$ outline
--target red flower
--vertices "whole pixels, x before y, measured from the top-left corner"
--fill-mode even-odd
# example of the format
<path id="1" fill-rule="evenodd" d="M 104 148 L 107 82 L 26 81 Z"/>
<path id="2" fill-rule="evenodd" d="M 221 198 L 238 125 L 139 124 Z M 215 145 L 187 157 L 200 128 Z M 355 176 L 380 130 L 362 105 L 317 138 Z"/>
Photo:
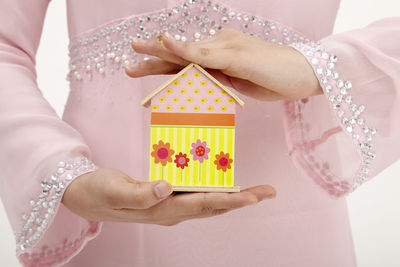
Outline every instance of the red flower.
<path id="1" fill-rule="evenodd" d="M 176 165 L 178 169 L 179 167 L 183 169 L 186 167 L 188 167 L 188 163 L 190 160 L 191 159 L 187 158 L 186 154 L 182 154 L 182 152 L 181 152 L 177 155 L 175 155 L 175 160 L 173 161 L 177 164 Z"/>
<path id="2" fill-rule="evenodd" d="M 231 164 L 233 161 L 233 160 L 229 158 L 229 153 L 224 154 L 221 150 L 220 154 L 216 154 L 216 159 L 214 162 L 214 163 L 217 167 L 217 170 L 222 170 L 225 172 L 228 170 L 226 169 L 231 169 Z"/>
<path id="3" fill-rule="evenodd" d="M 172 162 L 172 155 L 174 154 L 174 150 L 170 149 L 170 145 L 168 142 L 164 144 L 164 143 L 161 139 L 158 144 L 153 144 L 153 149 L 155 149 L 151 152 L 151 156 L 154 157 L 154 161 L 156 164 L 159 163 L 161 163 L 163 167 L 164 166 L 168 163 L 166 162 Z"/>

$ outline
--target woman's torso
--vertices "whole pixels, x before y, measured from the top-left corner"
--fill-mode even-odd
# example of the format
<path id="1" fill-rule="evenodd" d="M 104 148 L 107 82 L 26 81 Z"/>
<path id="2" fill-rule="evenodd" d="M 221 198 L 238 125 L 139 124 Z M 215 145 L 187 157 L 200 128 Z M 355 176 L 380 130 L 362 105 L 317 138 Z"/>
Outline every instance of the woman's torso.
<path id="1" fill-rule="evenodd" d="M 333 200 L 307 177 L 302 176 L 291 161 L 287 149 L 282 121 L 284 115 L 281 102 L 262 102 L 242 96 L 246 108 L 238 110 L 236 127 L 235 182 L 243 188 L 259 184 L 272 184 L 277 190 L 277 199 L 265 201 L 261 204 L 209 219 L 187 221 L 172 227 L 149 225 L 117 223 L 104 223 L 102 233 L 88 244 L 67 266 L 206 266 L 355 266 L 354 252 L 345 199 Z M 289 43 L 293 41 L 290 28 L 295 29 L 311 39 L 317 40 L 331 33 L 339 1 L 296 0 L 240 1 L 219 1 L 218 11 L 212 11 L 217 2 L 211 1 L 211 6 L 207 6 L 207 1 L 127 1 L 69 0 L 68 5 L 69 32 L 73 41 L 82 40 L 98 31 L 98 40 L 87 45 L 75 41 L 74 59 L 81 55 L 90 67 L 85 71 L 77 64 L 78 75 L 71 74 L 71 91 L 64 113 L 64 119 L 81 133 L 91 148 L 94 162 L 100 166 L 118 168 L 137 180 L 147 180 L 148 171 L 149 123 L 150 110 L 140 105 L 140 100 L 162 83 L 167 77 L 160 76 L 132 79 L 124 74 L 123 67 L 113 59 L 106 56 L 112 51 L 121 51 L 120 60 L 130 60 L 129 47 L 122 42 L 126 34 L 101 32 L 109 26 L 120 24 L 124 32 L 123 22 L 127 22 L 127 35 L 140 33 L 142 37 L 158 28 L 162 28 L 160 20 L 154 17 L 162 13 L 175 12 L 171 9 L 176 6 L 180 10 L 172 15 L 192 19 L 192 23 L 183 24 L 183 32 L 178 28 L 169 30 L 172 34 L 186 37 L 189 41 L 200 28 L 194 17 L 203 6 L 208 8 L 210 16 L 208 22 L 213 20 L 224 26 L 220 21 L 224 17 L 235 21 L 232 26 L 242 31 L 245 23 L 256 34 L 263 34 L 268 27 L 279 42 L 290 36 Z M 261 20 L 271 19 L 290 27 L 282 27 L 278 35 L 277 28 L 282 24 L 261 25 Z M 97 58 L 108 43 L 110 51 L 104 50 L 104 60 Z M 101 51 L 92 57 L 88 54 L 92 50 Z M 210 34 L 211 25 L 205 33 L 201 32 L 204 37 Z M 235 9 L 235 16 L 230 15 L 231 8 Z M 241 12 L 241 19 L 237 20 L 237 12 Z M 184 2 L 188 5 L 186 9 L 180 5 Z M 186 11 L 190 11 L 186 17 L 181 15 Z M 253 22 L 252 15 L 256 15 L 257 20 Z M 132 20 L 136 22 L 134 26 L 128 23 Z M 260 22 L 256 27 L 251 24 Z"/>

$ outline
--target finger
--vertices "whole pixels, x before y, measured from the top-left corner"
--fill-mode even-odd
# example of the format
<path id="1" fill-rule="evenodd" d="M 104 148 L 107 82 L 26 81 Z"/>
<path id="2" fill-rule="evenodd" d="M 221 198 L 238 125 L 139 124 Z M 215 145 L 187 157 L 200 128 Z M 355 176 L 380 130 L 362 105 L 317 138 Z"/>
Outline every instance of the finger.
<path id="1" fill-rule="evenodd" d="M 173 195 L 149 209 L 121 209 L 115 211 L 114 216 L 123 221 L 142 222 L 147 223 L 162 224 L 163 222 L 180 221 L 191 218 L 202 218 L 213 215 L 215 210 L 234 209 L 257 203 L 258 201 L 257 197 L 253 194 L 248 192 L 241 192 L 239 193 L 189 193 Z"/>
<path id="2" fill-rule="evenodd" d="M 232 63 L 232 50 L 230 54 L 228 49 L 224 48 L 219 45 L 216 41 L 214 42 L 211 41 L 206 43 L 202 42 L 188 43 L 178 41 L 173 38 L 167 33 L 163 36 L 163 43 L 164 47 L 171 51 L 173 54 L 178 55 L 182 58 L 190 62 L 196 63 L 206 68 L 219 69 L 227 69 Z"/>
<path id="3" fill-rule="evenodd" d="M 265 200 L 266 199 L 275 198 L 277 194 L 275 188 L 269 185 L 261 185 L 257 186 L 245 189 L 244 192 L 248 192 L 254 195 L 258 200 L 259 201 Z"/>
<path id="4" fill-rule="evenodd" d="M 235 210 L 236 209 L 219 209 L 217 210 L 213 210 L 213 211 L 209 213 L 196 216 L 192 215 L 184 216 L 177 218 L 168 219 L 163 221 L 158 222 L 157 224 L 164 226 L 171 226 L 175 225 L 184 221 L 195 219 L 199 219 L 212 217 L 224 214 L 225 213 Z"/>
<path id="5" fill-rule="evenodd" d="M 149 59 L 136 64 L 126 66 L 125 69 L 126 74 L 131 77 L 135 78 L 137 77 L 141 77 L 150 75 L 169 74 L 173 74 L 179 71 L 182 67 L 183 66 L 160 59 Z"/>
<path id="6" fill-rule="evenodd" d="M 157 41 L 146 41 L 138 39 L 134 39 L 132 42 L 132 47 L 136 52 L 144 54 L 151 55 L 155 56 L 166 61 L 180 65 L 185 66 L 189 64 L 190 63 L 183 59 L 179 56 L 174 54 L 170 51 L 164 47 L 162 43 Z"/>
<path id="7" fill-rule="evenodd" d="M 206 218 L 223 214 L 237 209 L 247 205 L 239 206 L 241 205 L 233 206 L 230 208 L 213 208 L 208 205 L 210 207 L 203 210 L 199 213 L 189 215 L 185 215 L 173 218 L 169 218 L 162 221 L 158 224 L 169 226 L 170 225 L 174 225 L 180 222 L 187 220 L 201 218 Z M 246 189 L 241 192 L 247 192 L 253 195 L 258 199 L 256 203 L 266 199 L 276 198 L 276 190 L 272 186 L 268 185 L 262 185 Z"/>
<path id="8" fill-rule="evenodd" d="M 142 182 L 134 181 L 127 183 L 121 183 L 111 188 L 107 191 L 108 195 L 109 202 L 113 209 L 121 209 L 125 208 L 134 209 L 147 209 L 157 204 L 161 201 L 167 198 L 172 192 L 172 186 L 166 181 Z"/>
<path id="9" fill-rule="evenodd" d="M 223 73 L 219 70 L 211 69 L 206 68 L 206 71 L 209 73 L 217 80 L 222 84 L 225 86 L 233 88 L 233 85 L 231 81 L 230 77 Z"/>
<path id="10" fill-rule="evenodd" d="M 262 200 L 276 196 L 276 192 L 273 187 L 267 185 L 263 185 L 246 189 L 237 193 L 194 193 L 177 195 L 172 198 L 170 203 L 162 203 L 152 208 L 156 209 L 160 206 L 169 204 L 177 207 L 176 211 L 177 214 L 190 215 L 195 215 L 195 216 L 206 213 L 213 212 L 213 210 L 228 209 L 234 209 L 243 207 L 249 205 L 255 204 Z"/>
<path id="11" fill-rule="evenodd" d="M 258 198 L 250 192 L 242 192 L 238 193 L 192 193 L 178 194 L 155 206 L 150 209 L 152 213 L 158 215 L 159 218 L 170 218 L 176 216 L 184 216 L 191 215 L 198 216 L 202 214 L 211 212 L 212 210 L 238 208 L 248 205 L 256 204 L 258 202 Z"/>
<path id="12" fill-rule="evenodd" d="M 259 100 L 268 101 L 275 101 L 280 100 L 287 99 L 287 97 L 285 97 L 275 92 L 254 83 L 247 80 L 226 76 L 229 77 L 229 78 L 233 88 L 234 88 L 239 92 L 243 94 Z"/>

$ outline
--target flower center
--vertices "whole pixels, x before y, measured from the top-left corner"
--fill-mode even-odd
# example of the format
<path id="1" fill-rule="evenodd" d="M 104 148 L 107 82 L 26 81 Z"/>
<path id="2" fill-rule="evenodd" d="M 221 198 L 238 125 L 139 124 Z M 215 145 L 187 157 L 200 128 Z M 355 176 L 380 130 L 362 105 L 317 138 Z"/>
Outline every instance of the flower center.
<path id="1" fill-rule="evenodd" d="M 196 155 L 200 157 L 204 156 L 205 152 L 205 148 L 202 146 L 198 146 L 196 149 Z"/>
<path id="2" fill-rule="evenodd" d="M 157 154 L 160 159 L 164 159 L 168 157 L 168 151 L 167 149 L 163 147 L 163 148 L 158 149 Z"/>
<path id="3" fill-rule="evenodd" d="M 228 159 L 225 157 L 221 157 L 219 160 L 220 167 L 221 166 L 227 166 L 228 162 Z"/>
<path id="4" fill-rule="evenodd" d="M 186 164 L 186 159 L 184 157 L 180 157 L 178 160 L 178 162 L 181 166 L 182 165 Z"/>

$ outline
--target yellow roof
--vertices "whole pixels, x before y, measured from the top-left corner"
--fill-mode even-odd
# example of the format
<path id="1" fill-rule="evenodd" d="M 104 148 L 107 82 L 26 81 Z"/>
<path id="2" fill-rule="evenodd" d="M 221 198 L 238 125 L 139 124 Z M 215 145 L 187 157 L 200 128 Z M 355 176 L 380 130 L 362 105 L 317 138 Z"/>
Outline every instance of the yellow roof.
<path id="1" fill-rule="evenodd" d="M 145 98 L 141 101 L 142 106 L 143 105 L 147 105 L 150 100 L 176 79 L 187 71 L 194 67 L 196 68 L 210 79 L 215 83 L 223 90 L 229 94 L 239 105 L 243 107 L 244 106 L 244 102 L 237 96 L 223 85 L 216 79 L 199 65 L 192 63 L 191 63 L 171 78 L 166 82 L 152 92 Z"/>

